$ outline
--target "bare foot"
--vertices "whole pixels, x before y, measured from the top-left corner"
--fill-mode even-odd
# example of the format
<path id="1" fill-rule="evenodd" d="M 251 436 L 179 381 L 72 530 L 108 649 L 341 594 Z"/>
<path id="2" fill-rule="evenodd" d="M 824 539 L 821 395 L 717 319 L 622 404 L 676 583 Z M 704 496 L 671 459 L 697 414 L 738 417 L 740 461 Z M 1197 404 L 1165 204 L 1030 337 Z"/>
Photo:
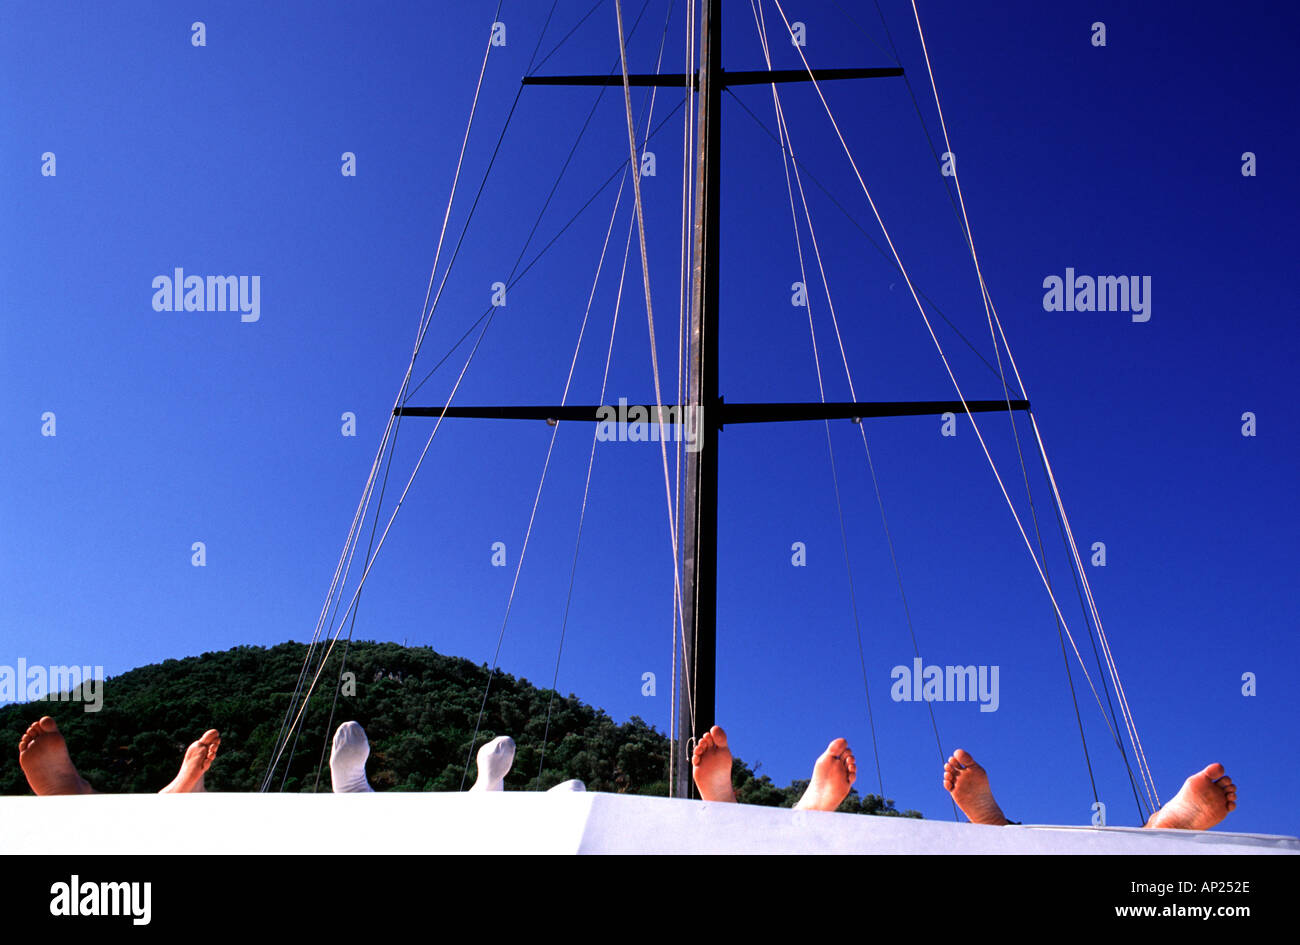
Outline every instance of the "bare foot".
<path id="1" fill-rule="evenodd" d="M 1236 806 L 1236 787 L 1225 773 L 1223 765 L 1216 762 L 1188 778 L 1176 796 L 1152 815 L 1145 826 L 1152 828 L 1169 828 L 1199 830 L 1207 830 L 1221 822 Z"/>
<path id="2" fill-rule="evenodd" d="M 721 727 L 715 725 L 697 742 L 692 755 L 693 777 L 702 799 L 707 801 L 736 802 L 731 780 L 732 756 L 727 745 L 727 735 Z"/>
<path id="3" fill-rule="evenodd" d="M 954 801 L 972 823 L 990 825 L 1006 825 L 1010 823 L 994 799 L 989 784 L 987 772 L 964 750 L 957 748 L 944 766 L 944 786 L 952 795 Z"/>
<path id="4" fill-rule="evenodd" d="M 831 742 L 826 750 L 816 761 L 810 785 L 794 809 L 833 811 L 843 802 L 856 778 L 856 762 L 845 738 L 837 738 Z"/>
<path id="5" fill-rule="evenodd" d="M 46 716 L 31 725 L 19 740 L 19 762 L 33 791 L 38 795 L 62 795 L 95 793 L 92 787 L 78 774 L 67 750 L 66 743 L 55 722 L 51 717 Z"/>
<path id="6" fill-rule="evenodd" d="M 206 732 L 186 750 L 180 770 L 171 783 L 158 793 L 196 793 L 204 791 L 204 776 L 216 756 L 220 743 L 219 733 L 214 729 Z"/>

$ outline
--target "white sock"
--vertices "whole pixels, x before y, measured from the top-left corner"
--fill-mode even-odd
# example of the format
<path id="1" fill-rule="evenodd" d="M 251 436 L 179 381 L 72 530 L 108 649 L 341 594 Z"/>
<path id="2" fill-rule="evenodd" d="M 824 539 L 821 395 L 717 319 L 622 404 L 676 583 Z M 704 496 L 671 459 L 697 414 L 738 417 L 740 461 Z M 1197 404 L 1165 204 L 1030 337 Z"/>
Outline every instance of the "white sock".
<path id="1" fill-rule="evenodd" d="M 471 791 L 504 791 L 504 779 L 512 764 L 515 752 L 515 744 L 509 736 L 499 736 L 479 749 L 477 756 L 478 775 Z"/>
<path id="2" fill-rule="evenodd" d="M 348 721 L 339 726 L 333 740 L 330 762 L 333 793 L 351 793 L 374 792 L 365 777 L 365 764 L 371 749 L 363 728 L 356 721 Z"/>
<path id="3" fill-rule="evenodd" d="M 571 779 L 556 785 L 549 789 L 546 793 L 585 792 L 586 790 L 585 785 L 581 780 L 575 779 Z"/>

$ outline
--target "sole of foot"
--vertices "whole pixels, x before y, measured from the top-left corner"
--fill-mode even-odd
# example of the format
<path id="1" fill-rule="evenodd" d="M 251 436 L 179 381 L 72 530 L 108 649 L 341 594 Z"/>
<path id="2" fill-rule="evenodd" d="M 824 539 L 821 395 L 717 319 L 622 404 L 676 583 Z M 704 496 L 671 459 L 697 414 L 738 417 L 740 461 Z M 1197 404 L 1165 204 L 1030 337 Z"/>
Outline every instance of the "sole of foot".
<path id="1" fill-rule="evenodd" d="M 833 811 L 838 808 L 848 794 L 856 778 L 856 760 L 845 738 L 837 738 L 831 742 L 825 752 L 816 760 L 810 784 L 800 801 L 795 805 L 795 809 Z"/>
<path id="2" fill-rule="evenodd" d="M 1236 806 L 1237 789 L 1221 763 L 1215 763 L 1187 778 L 1177 795 L 1152 816 L 1145 826 L 1153 828 L 1207 830 L 1221 822 Z"/>
<path id="3" fill-rule="evenodd" d="M 728 747 L 727 736 L 722 727 L 714 725 L 697 743 L 693 750 L 691 761 L 694 781 L 703 800 L 718 802 L 736 802 L 732 784 L 732 756 Z"/>
<path id="4" fill-rule="evenodd" d="M 214 729 L 206 732 L 187 749 L 179 772 L 174 780 L 158 793 L 197 793 L 204 792 L 204 777 L 216 756 L 220 743 L 219 733 Z"/>
<path id="5" fill-rule="evenodd" d="M 19 763 L 33 791 L 39 796 L 86 794 L 95 793 L 92 787 L 80 776 L 72 762 L 63 736 L 52 718 L 46 716 L 31 725 L 21 737 L 19 744 Z"/>
<path id="6" fill-rule="evenodd" d="M 957 805 L 972 823 L 987 825 L 1005 825 L 1009 822 L 993 798 L 987 773 L 966 750 L 957 749 L 944 765 L 944 788 L 949 791 Z"/>

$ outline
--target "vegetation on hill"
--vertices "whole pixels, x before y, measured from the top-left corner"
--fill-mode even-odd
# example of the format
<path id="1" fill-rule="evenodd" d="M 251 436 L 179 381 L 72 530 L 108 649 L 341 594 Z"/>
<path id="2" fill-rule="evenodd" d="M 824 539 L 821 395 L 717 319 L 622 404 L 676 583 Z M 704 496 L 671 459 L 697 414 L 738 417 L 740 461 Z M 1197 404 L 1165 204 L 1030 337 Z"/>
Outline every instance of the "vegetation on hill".
<path id="1" fill-rule="evenodd" d="M 33 720 L 48 713 L 58 722 L 80 773 L 99 791 L 115 793 L 156 792 L 174 777 L 185 747 L 209 727 L 222 732 L 221 751 L 206 780 L 208 791 L 259 791 L 306 655 L 306 645 L 290 642 L 270 648 L 247 646 L 137 668 L 106 681 L 102 710 L 87 713 L 80 702 L 46 700 L 0 708 L 0 737 L 10 748 L 0 754 L 0 794 L 31 793 L 17 761 L 17 739 Z M 346 670 L 356 681 L 340 693 L 332 725 L 355 719 L 365 728 L 372 748 L 367 777 L 377 791 L 458 791 L 472 784 L 477 771 L 466 764 L 489 670 L 464 659 L 440 655 L 429 648 L 355 641 L 348 650 Z M 601 710 L 498 671 L 494 677 L 475 748 L 501 734 L 511 735 L 518 748 L 506 783 L 506 790 L 539 790 L 576 777 L 593 791 L 667 795 L 668 738 L 637 717 L 618 725 Z M 311 701 L 302 734 L 278 767 L 272 790 L 301 792 L 330 791 L 327 727 L 342 654 L 339 646 L 321 673 L 322 684 Z M 732 772 L 742 803 L 791 807 L 802 794 L 806 780 L 779 787 L 737 758 Z M 840 809 L 845 812 L 920 817 L 916 811 L 897 812 L 893 801 L 852 792 Z"/>

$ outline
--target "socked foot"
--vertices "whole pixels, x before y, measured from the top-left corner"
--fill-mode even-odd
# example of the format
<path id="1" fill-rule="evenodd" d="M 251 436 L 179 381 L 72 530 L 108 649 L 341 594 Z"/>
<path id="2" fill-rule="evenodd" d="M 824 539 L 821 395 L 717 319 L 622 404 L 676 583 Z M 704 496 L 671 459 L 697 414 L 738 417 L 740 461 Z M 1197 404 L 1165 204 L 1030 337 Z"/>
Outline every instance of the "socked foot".
<path id="1" fill-rule="evenodd" d="M 837 738 L 831 742 L 825 752 L 816 760 L 810 785 L 794 808 L 828 811 L 835 811 L 846 797 L 856 778 L 856 760 L 845 738 Z"/>
<path id="2" fill-rule="evenodd" d="M 33 791 L 38 795 L 59 795 L 95 793 L 92 787 L 78 774 L 67 750 L 66 743 L 54 720 L 47 716 L 32 724 L 20 738 L 19 747 L 19 763 Z"/>
<path id="3" fill-rule="evenodd" d="M 475 784 L 471 787 L 470 791 L 504 792 L 504 779 L 512 765 L 516 749 L 516 745 L 510 737 L 502 735 L 480 747 L 477 756 L 478 773 Z"/>
<path id="4" fill-rule="evenodd" d="M 707 801 L 736 802 L 731 780 L 732 766 L 732 756 L 727 745 L 727 736 L 722 728 L 715 725 L 697 742 L 692 755 L 693 778 L 702 799 Z"/>
<path id="5" fill-rule="evenodd" d="M 215 758 L 220 744 L 220 734 L 214 729 L 206 732 L 186 750 L 180 770 L 171 783 L 158 793 L 195 793 L 204 791 L 204 776 Z"/>
<path id="6" fill-rule="evenodd" d="M 1221 822 L 1236 806 L 1236 787 L 1225 773 L 1223 765 L 1215 763 L 1188 778 L 1176 796 L 1152 815 L 1145 826 L 1152 828 L 1166 828 L 1207 830 Z"/>
<path id="7" fill-rule="evenodd" d="M 972 823 L 990 825 L 1008 825 L 1008 820 L 992 796 L 987 773 L 965 750 L 957 749 L 944 765 L 944 786 L 951 794 L 955 803 Z"/>
<path id="8" fill-rule="evenodd" d="M 368 793 L 373 791 L 365 776 L 365 765 L 370 752 L 368 740 L 363 728 L 355 720 L 340 724 L 333 738 L 330 762 L 332 789 L 333 793 Z"/>

